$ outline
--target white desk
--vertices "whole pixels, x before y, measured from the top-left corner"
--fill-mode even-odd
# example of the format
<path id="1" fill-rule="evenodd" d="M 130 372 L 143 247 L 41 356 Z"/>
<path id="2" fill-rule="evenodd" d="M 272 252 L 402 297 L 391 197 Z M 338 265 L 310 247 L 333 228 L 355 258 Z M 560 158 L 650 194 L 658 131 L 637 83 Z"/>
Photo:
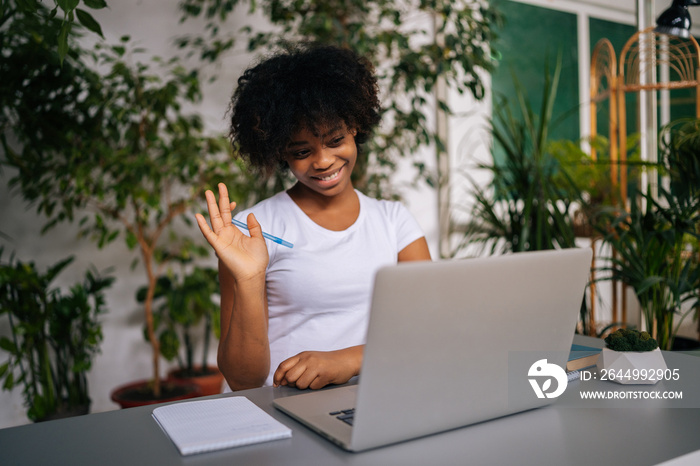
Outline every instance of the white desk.
<path id="1" fill-rule="evenodd" d="M 588 408 L 574 407 L 564 399 L 551 406 L 391 446 L 355 454 L 345 452 L 273 408 L 271 403 L 274 398 L 299 393 L 296 389 L 283 387 L 258 389 L 235 393 L 247 397 L 293 430 L 293 438 L 182 458 L 151 416 L 153 406 L 127 409 L 0 430 L 0 465 L 179 465 L 352 465 L 498 465 L 596 465 L 652 465 L 700 449 L 700 409 L 663 408 L 651 403 L 640 408 Z M 683 354 L 664 353 L 669 368 L 679 368 L 686 403 L 700 399 L 700 358 Z M 562 397 L 577 396 L 579 389 L 615 389 L 611 382 L 573 382 Z M 602 341 L 576 336 L 576 343 L 601 346 Z"/>

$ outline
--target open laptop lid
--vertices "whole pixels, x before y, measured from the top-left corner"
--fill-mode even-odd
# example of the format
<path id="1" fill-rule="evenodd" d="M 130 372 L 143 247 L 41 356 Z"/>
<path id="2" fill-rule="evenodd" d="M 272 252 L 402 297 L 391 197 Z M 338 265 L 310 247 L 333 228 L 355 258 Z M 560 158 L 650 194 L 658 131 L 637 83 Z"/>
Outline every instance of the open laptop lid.
<path id="1" fill-rule="evenodd" d="M 527 367 L 512 368 L 513 355 L 526 355 L 525 361 L 548 353 L 551 362 L 564 367 L 573 338 L 575 327 L 590 269 L 592 252 L 589 248 L 539 252 L 528 252 L 496 257 L 445 261 L 404 263 L 379 270 L 375 280 L 370 321 L 357 397 L 351 449 L 357 451 L 455 428 L 547 404 L 554 399 L 538 399 L 530 388 L 515 395 L 511 379 L 518 379 L 519 388 L 528 387 Z M 523 373 L 508 374 L 515 370 Z"/>

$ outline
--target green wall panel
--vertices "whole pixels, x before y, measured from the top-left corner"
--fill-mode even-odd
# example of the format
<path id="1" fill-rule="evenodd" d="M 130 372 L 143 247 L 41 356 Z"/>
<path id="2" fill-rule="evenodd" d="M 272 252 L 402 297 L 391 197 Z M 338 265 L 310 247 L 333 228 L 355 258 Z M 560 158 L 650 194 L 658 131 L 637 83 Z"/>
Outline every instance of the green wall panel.
<path id="1" fill-rule="evenodd" d="M 498 68 L 492 75 L 493 102 L 497 104 L 501 95 L 512 101 L 515 97 L 513 74 L 527 92 L 528 99 L 532 107 L 539 110 L 541 104 L 545 78 L 545 65 L 549 63 L 550 75 L 553 71 L 558 57 L 561 54 L 561 74 L 553 114 L 553 123 L 550 129 L 550 139 L 566 139 L 575 140 L 579 138 L 579 103 L 577 47 L 577 20 L 574 14 L 567 13 L 505 0 L 497 0 L 496 5 L 505 17 L 505 25 L 499 32 L 499 38 L 493 43 L 500 58 Z"/>

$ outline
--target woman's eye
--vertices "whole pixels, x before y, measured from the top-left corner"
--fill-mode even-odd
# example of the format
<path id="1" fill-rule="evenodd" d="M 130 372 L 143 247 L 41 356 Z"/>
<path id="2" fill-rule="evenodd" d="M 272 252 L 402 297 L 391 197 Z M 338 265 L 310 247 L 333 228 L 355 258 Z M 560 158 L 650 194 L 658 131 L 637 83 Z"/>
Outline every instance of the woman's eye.
<path id="1" fill-rule="evenodd" d="M 296 159 L 303 159 L 309 156 L 310 152 L 311 151 L 306 150 L 302 150 L 300 151 L 294 152 L 293 155 Z"/>
<path id="2" fill-rule="evenodd" d="M 337 146 L 341 144 L 344 139 L 344 136 L 338 136 L 340 137 L 333 138 L 329 143 L 330 146 Z"/>

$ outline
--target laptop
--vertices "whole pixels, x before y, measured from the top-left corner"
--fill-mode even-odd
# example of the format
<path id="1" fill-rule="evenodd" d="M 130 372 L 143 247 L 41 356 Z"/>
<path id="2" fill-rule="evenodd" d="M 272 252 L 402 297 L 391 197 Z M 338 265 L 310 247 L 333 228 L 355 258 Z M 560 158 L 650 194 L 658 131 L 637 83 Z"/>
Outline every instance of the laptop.
<path id="1" fill-rule="evenodd" d="M 367 339 L 358 384 L 280 397 L 273 401 L 275 407 L 345 449 L 352 451 L 361 451 L 462 427 L 550 404 L 556 398 L 536 397 L 527 374 L 542 357 L 549 357 L 548 363 L 565 367 L 590 271 L 592 250 L 576 249 L 528 252 L 482 258 L 400 263 L 379 269 L 375 277 Z"/>

